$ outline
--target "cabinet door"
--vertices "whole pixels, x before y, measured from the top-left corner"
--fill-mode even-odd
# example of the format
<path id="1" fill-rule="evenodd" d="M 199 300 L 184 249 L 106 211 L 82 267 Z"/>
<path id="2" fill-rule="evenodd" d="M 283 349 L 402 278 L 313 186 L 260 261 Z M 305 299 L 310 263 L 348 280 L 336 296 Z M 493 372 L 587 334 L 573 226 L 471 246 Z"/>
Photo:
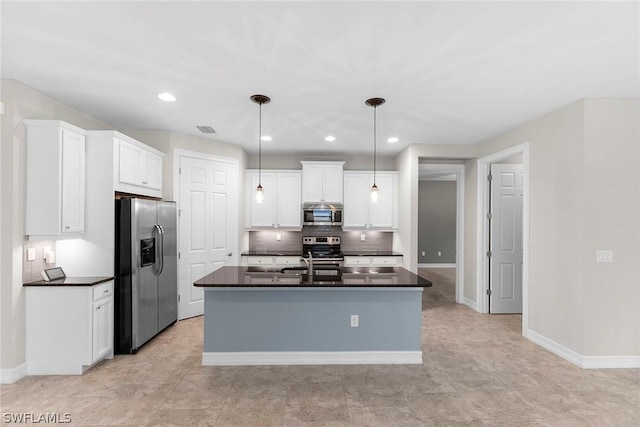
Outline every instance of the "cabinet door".
<path id="1" fill-rule="evenodd" d="M 333 202 L 342 203 L 344 198 L 343 189 L 343 165 L 323 165 L 323 196 L 322 200 L 328 202 Z"/>
<path id="2" fill-rule="evenodd" d="M 120 140 L 119 145 L 119 165 L 118 180 L 122 183 L 140 186 L 143 181 L 143 157 L 145 153 L 142 149 L 124 141 Z"/>
<path id="3" fill-rule="evenodd" d="M 95 361 L 111 352 L 112 350 L 113 324 L 113 298 L 107 298 L 94 302 L 93 307 L 93 313 L 92 356 L 92 360 Z"/>
<path id="4" fill-rule="evenodd" d="M 277 204 L 276 209 L 277 213 L 276 218 L 278 227 L 301 227 L 301 173 L 278 173 L 278 185 Z"/>
<path id="5" fill-rule="evenodd" d="M 323 190 L 324 181 L 323 178 L 323 165 L 315 165 L 305 164 L 303 166 L 302 181 L 302 203 L 311 202 L 319 202 L 324 201 Z"/>
<path id="6" fill-rule="evenodd" d="M 369 193 L 368 189 L 369 179 L 369 174 L 355 174 L 349 173 L 344 175 L 344 210 L 343 227 L 362 228 L 366 228 L 368 221 L 367 217 L 369 206 Z"/>
<path id="7" fill-rule="evenodd" d="M 61 171 L 62 175 L 61 180 L 62 185 L 61 194 L 62 199 L 61 206 L 61 229 L 62 233 L 82 233 L 84 230 L 84 210 L 85 164 L 85 136 L 63 129 L 62 132 L 62 166 Z"/>
<path id="8" fill-rule="evenodd" d="M 144 152 L 144 178 L 141 183 L 146 187 L 158 190 L 162 190 L 162 157 L 150 152 Z"/>
<path id="9" fill-rule="evenodd" d="M 394 176 L 390 174 L 378 173 L 376 176 L 376 184 L 379 189 L 379 198 L 377 203 L 370 202 L 370 226 L 373 228 L 393 228 L 393 216 L 395 189 L 394 186 Z M 373 175 L 371 175 L 371 183 L 369 189 L 373 183 Z"/>
<path id="10" fill-rule="evenodd" d="M 259 181 L 259 174 L 256 172 L 250 174 L 252 179 L 246 181 L 251 184 L 247 190 L 247 196 L 250 200 L 251 211 L 250 220 L 250 227 L 275 227 L 275 221 L 274 213 L 277 193 L 275 175 L 272 173 L 262 173 L 261 178 L 261 184 L 264 190 L 264 199 L 262 203 L 257 203 L 255 197 L 255 191 Z"/>

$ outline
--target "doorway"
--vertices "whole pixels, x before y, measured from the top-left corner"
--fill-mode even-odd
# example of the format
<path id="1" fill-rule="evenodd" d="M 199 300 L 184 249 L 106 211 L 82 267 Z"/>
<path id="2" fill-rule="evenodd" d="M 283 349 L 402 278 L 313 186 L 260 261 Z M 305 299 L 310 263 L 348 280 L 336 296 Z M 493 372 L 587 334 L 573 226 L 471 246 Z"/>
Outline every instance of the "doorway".
<path id="1" fill-rule="evenodd" d="M 448 271 L 455 270 L 455 302 L 468 305 L 472 304 L 464 296 L 463 288 L 464 284 L 464 196 L 465 166 L 463 161 L 452 160 L 446 163 L 428 163 L 430 159 L 421 159 L 419 166 L 419 182 L 448 183 L 453 184 L 455 193 L 453 203 L 447 202 L 452 205 L 447 212 L 430 210 L 431 214 L 438 216 L 453 216 L 454 220 L 453 224 L 447 223 L 447 218 L 443 218 L 433 227 L 446 227 L 449 231 L 442 233 L 438 230 L 429 237 L 437 242 L 426 242 L 429 238 L 423 235 L 423 239 L 418 238 L 417 267 L 433 269 L 435 273 L 445 276 L 452 276 Z M 420 223 L 421 214 L 419 214 L 418 232 L 424 234 L 427 227 Z M 436 185 L 433 185 L 435 192 L 442 192 L 443 188 L 437 189 L 435 187 L 446 187 L 446 185 Z"/>
<path id="2" fill-rule="evenodd" d="M 477 286 L 478 312 L 485 313 L 514 312 L 513 306 L 521 305 L 523 335 L 528 329 L 528 316 L 529 264 L 528 260 L 529 232 L 529 143 L 523 143 L 478 160 L 478 242 L 477 255 L 478 277 Z M 521 164 L 520 169 L 508 165 L 517 163 Z M 518 207 L 516 195 L 521 198 L 521 207 Z M 518 228 L 520 228 L 520 240 L 518 241 Z M 506 303 L 501 306 L 500 298 Z M 501 177 L 496 177 L 497 172 Z M 521 302 L 516 301 L 521 297 Z"/>
<path id="3" fill-rule="evenodd" d="M 174 191 L 177 195 L 178 215 L 178 320 L 201 315 L 204 311 L 204 291 L 200 288 L 194 287 L 193 282 L 225 265 L 237 265 L 238 236 L 236 232 L 238 228 L 238 162 L 235 160 L 182 150 L 174 150 Z"/>

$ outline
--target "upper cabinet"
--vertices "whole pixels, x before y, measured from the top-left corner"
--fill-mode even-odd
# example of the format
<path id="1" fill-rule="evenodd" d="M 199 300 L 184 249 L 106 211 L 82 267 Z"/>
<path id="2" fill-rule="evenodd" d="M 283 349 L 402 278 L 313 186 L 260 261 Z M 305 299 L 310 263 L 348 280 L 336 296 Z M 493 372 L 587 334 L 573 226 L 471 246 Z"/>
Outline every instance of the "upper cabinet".
<path id="1" fill-rule="evenodd" d="M 378 202 L 372 202 L 370 196 L 370 190 L 373 183 L 373 172 L 351 172 L 344 172 L 344 216 L 343 229 L 360 230 L 366 229 L 389 230 L 397 230 L 397 172 L 376 172 L 375 180 L 379 190 L 379 197 Z"/>
<path id="2" fill-rule="evenodd" d="M 301 219 L 301 171 L 262 171 L 261 175 L 257 170 L 247 171 L 246 178 L 246 197 L 247 202 L 246 223 L 246 228 L 293 228 L 298 229 L 302 228 Z M 262 203 L 255 202 L 255 190 L 259 181 L 264 189 L 264 199 Z"/>
<path id="3" fill-rule="evenodd" d="M 26 203 L 26 234 L 32 238 L 36 236 L 51 237 L 82 234 L 84 230 L 85 192 L 85 141 L 84 130 L 65 122 L 57 120 L 24 120 L 27 127 L 27 180 Z"/>
<path id="4" fill-rule="evenodd" d="M 343 170 L 344 162 L 302 161 L 302 203 L 311 203 L 315 202 L 322 203 L 343 203 L 344 198 L 343 189 Z"/>
<path id="5" fill-rule="evenodd" d="M 114 184 L 117 191 L 154 197 L 162 197 L 162 171 L 163 153 L 132 139 L 124 139 L 124 134 L 122 138 L 115 138 L 115 142 L 114 149 L 117 150 L 116 162 L 114 164 L 114 172 L 116 180 Z"/>

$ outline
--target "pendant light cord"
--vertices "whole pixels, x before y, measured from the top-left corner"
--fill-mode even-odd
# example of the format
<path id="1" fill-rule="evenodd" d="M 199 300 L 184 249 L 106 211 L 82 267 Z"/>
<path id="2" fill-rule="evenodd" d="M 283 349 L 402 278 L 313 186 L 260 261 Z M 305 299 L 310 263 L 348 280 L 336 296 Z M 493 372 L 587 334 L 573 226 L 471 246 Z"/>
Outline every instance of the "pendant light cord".
<path id="1" fill-rule="evenodd" d="M 375 187 L 376 181 L 376 145 L 377 147 L 376 140 L 376 130 L 377 126 L 376 122 L 377 116 L 377 106 L 374 106 L 374 139 L 373 137 L 374 143 L 374 153 L 373 166 L 374 178 L 373 183 Z"/>
<path id="2" fill-rule="evenodd" d="M 260 103 L 259 106 L 259 138 L 258 136 L 259 142 L 259 186 L 261 186 L 261 142 L 262 138 L 261 125 L 261 115 L 262 103 Z"/>

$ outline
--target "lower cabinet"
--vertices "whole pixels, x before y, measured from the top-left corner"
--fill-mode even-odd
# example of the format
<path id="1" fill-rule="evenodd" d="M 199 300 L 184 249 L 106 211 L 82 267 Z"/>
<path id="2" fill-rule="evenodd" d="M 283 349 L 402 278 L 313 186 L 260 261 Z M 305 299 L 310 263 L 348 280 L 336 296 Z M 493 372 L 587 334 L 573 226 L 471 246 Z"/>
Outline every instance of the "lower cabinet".
<path id="1" fill-rule="evenodd" d="M 344 256 L 344 265 L 348 267 L 361 266 L 375 267 L 386 266 L 393 267 L 402 265 L 402 256 Z"/>
<path id="2" fill-rule="evenodd" d="M 290 266 L 297 266 L 301 265 L 300 256 L 243 256 L 242 259 L 243 259 L 242 264 L 249 266 L 281 267 Z"/>
<path id="3" fill-rule="evenodd" d="M 93 286 L 26 286 L 26 362 L 28 375 L 79 375 L 103 358 L 113 358 L 113 325 L 114 319 L 113 280 Z"/>

